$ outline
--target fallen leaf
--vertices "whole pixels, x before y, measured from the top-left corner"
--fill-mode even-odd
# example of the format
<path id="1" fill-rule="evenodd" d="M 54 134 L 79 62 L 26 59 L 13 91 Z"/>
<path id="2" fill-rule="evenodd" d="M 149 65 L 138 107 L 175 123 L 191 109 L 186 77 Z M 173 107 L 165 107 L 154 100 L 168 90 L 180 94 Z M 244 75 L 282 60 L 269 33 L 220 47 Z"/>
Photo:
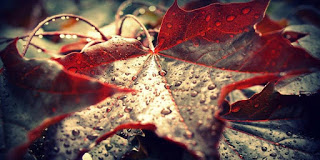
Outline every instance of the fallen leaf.
<path id="1" fill-rule="evenodd" d="M 86 76 L 75 74 L 65 70 L 61 65 L 53 61 L 47 60 L 28 59 L 21 56 L 16 47 L 17 39 L 4 49 L 0 54 L 5 70 L 4 76 L 1 80 L 3 85 L 1 98 L 3 102 L 2 107 L 3 119 L 6 131 L 14 131 L 8 133 L 15 133 L 20 138 L 12 140 L 12 135 L 6 135 L 7 142 L 5 147 L 8 149 L 18 146 L 15 150 L 15 154 L 11 154 L 11 159 L 20 159 L 25 153 L 29 145 L 40 136 L 42 131 L 49 126 L 60 121 L 69 116 L 73 112 L 88 106 L 93 105 L 118 92 L 131 92 L 134 90 L 119 88 L 113 85 L 104 83 Z M 42 100 L 35 102 L 34 98 Z"/>
<path id="2" fill-rule="evenodd" d="M 168 10 L 163 20 L 158 37 L 158 45 L 155 53 L 147 52 L 143 50 L 140 44 L 130 46 L 127 50 L 120 45 L 116 47 L 112 43 L 116 39 L 90 46 L 83 54 L 72 53 L 56 60 L 67 68 L 76 67 L 86 75 L 89 75 L 101 81 L 131 88 L 140 92 L 118 97 L 109 98 L 101 103 L 69 117 L 59 125 L 49 137 L 55 141 L 55 145 L 49 145 L 46 153 L 51 158 L 70 159 L 80 157 L 89 150 L 93 152 L 108 138 L 124 129 L 141 129 L 152 130 L 160 137 L 173 142 L 189 151 L 195 158 L 212 159 L 220 157 L 218 146 L 222 135 L 228 138 L 233 133 L 225 129 L 227 121 L 218 116 L 226 96 L 235 89 L 242 89 L 299 74 L 310 72 L 315 68 L 319 68 L 319 61 L 308 54 L 304 49 L 292 46 L 290 41 L 279 32 L 262 35 L 256 33 L 253 26 L 262 19 L 269 1 L 265 0 L 261 1 L 256 0 L 247 3 L 215 4 L 191 11 L 185 11 L 179 8 L 176 1 Z M 117 149 L 104 156 L 109 159 L 118 158 L 123 155 L 123 150 Z M 137 40 L 119 38 L 119 44 L 125 44 L 131 41 L 136 44 Z M 71 136 L 73 129 L 80 129 L 81 136 Z M 118 49 L 123 50 L 118 54 L 110 53 Z M 231 142 L 227 140 L 222 142 L 228 147 Z M 99 68 L 98 72 L 90 73 L 92 69 Z M 131 143 L 129 139 L 124 142 L 119 144 Z M 254 138 L 251 133 L 249 138 Z M 84 150 L 78 151 L 83 146 Z M 106 141 L 105 145 L 111 144 Z M 80 64 L 76 63 L 78 59 Z M 59 148 L 58 152 L 55 148 Z"/>

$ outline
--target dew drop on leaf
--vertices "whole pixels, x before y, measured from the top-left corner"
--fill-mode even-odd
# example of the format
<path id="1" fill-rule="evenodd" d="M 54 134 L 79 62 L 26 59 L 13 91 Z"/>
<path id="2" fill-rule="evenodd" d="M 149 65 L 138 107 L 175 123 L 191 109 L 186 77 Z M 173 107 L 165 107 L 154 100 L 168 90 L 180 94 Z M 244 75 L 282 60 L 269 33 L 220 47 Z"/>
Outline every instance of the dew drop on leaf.
<path id="1" fill-rule="evenodd" d="M 171 23 L 167 23 L 166 25 L 169 29 L 172 28 L 172 24 Z"/>
<path id="2" fill-rule="evenodd" d="M 182 81 L 178 81 L 176 82 L 175 83 L 176 88 L 177 87 L 181 85 L 182 83 Z"/>
<path id="3" fill-rule="evenodd" d="M 70 155 L 71 153 L 72 155 L 72 152 L 69 148 L 68 150 L 67 148 L 66 153 Z"/>
<path id="4" fill-rule="evenodd" d="M 267 152 L 267 147 L 261 147 L 261 150 L 265 152 L 266 150 Z"/>
<path id="5" fill-rule="evenodd" d="M 243 8 L 241 12 L 244 14 L 248 14 L 251 10 L 251 8 L 249 7 L 245 7 L 247 8 Z"/>
<path id="6" fill-rule="evenodd" d="M 206 17 L 206 21 L 209 22 L 209 21 L 211 17 L 212 16 L 208 15 Z"/>
<path id="7" fill-rule="evenodd" d="M 236 106 L 232 108 L 231 111 L 234 112 L 238 112 L 240 110 L 240 106 Z"/>
<path id="8" fill-rule="evenodd" d="M 210 98 L 211 100 L 215 100 L 217 97 L 217 95 L 211 95 Z"/>
<path id="9" fill-rule="evenodd" d="M 184 134 L 185 137 L 189 139 L 191 139 L 193 137 L 193 133 L 190 131 L 186 131 Z"/>
<path id="10" fill-rule="evenodd" d="M 71 72 L 75 73 L 79 70 L 75 67 L 69 67 L 67 70 Z"/>
<path id="11" fill-rule="evenodd" d="M 271 157 L 276 157 L 277 155 L 277 154 L 273 152 L 273 153 L 270 154 Z"/>
<path id="12" fill-rule="evenodd" d="M 99 136 L 97 134 L 93 134 L 91 135 L 87 135 L 87 137 L 89 140 L 93 140 L 97 138 Z"/>
<path id="13" fill-rule="evenodd" d="M 92 156 L 88 153 L 86 153 L 82 156 L 82 160 L 92 160 Z"/>
<path id="14" fill-rule="evenodd" d="M 53 151 L 57 153 L 58 152 L 61 150 L 57 147 L 55 147 L 54 146 Z"/>
<path id="15" fill-rule="evenodd" d="M 227 16 L 226 20 L 229 22 L 233 21 L 235 18 L 235 16 L 234 15 L 231 15 Z"/>
<path id="16" fill-rule="evenodd" d="M 211 84 L 208 86 L 208 90 L 212 90 L 216 88 L 216 85 L 215 84 Z"/>
<path id="17" fill-rule="evenodd" d="M 106 111 L 108 114 L 111 110 L 111 108 L 107 108 Z"/>
<path id="18" fill-rule="evenodd" d="M 67 148 L 70 147 L 70 142 L 69 141 L 65 141 L 63 145 L 65 145 L 63 146 Z"/>
<path id="19" fill-rule="evenodd" d="M 196 91 L 192 91 L 191 94 L 192 97 L 196 97 L 198 94 L 198 92 Z"/>
<path id="20" fill-rule="evenodd" d="M 108 143 L 109 144 L 105 144 L 106 151 L 107 149 L 108 151 L 113 148 L 113 145 L 112 145 Z"/>
<path id="21" fill-rule="evenodd" d="M 163 86 L 167 89 L 170 89 L 171 87 L 171 85 L 170 84 L 166 84 Z"/>
<path id="22" fill-rule="evenodd" d="M 161 114 L 166 115 L 170 114 L 172 112 L 169 108 L 165 108 L 161 110 Z"/>
<path id="23" fill-rule="evenodd" d="M 124 110 L 124 112 L 128 113 L 132 111 L 134 109 L 130 106 L 127 106 Z"/>
<path id="24" fill-rule="evenodd" d="M 167 74 L 167 71 L 163 70 L 160 70 L 159 73 L 159 75 L 164 76 Z"/>
<path id="25" fill-rule="evenodd" d="M 74 129 L 73 131 L 72 129 L 72 135 L 75 136 L 79 136 L 80 132 L 78 129 Z"/>
<path id="26" fill-rule="evenodd" d="M 93 70 L 91 70 L 90 73 L 91 75 L 95 75 L 95 71 Z"/>
<path id="27" fill-rule="evenodd" d="M 220 21 L 216 21 L 215 24 L 216 26 L 220 26 L 221 24 L 221 22 Z"/>
<path id="28" fill-rule="evenodd" d="M 259 14 L 255 14 L 254 17 L 255 19 L 256 17 L 256 19 L 260 17 Z"/>
<path id="29" fill-rule="evenodd" d="M 133 76 L 132 79 L 132 81 L 135 81 L 137 78 L 137 76 Z"/>

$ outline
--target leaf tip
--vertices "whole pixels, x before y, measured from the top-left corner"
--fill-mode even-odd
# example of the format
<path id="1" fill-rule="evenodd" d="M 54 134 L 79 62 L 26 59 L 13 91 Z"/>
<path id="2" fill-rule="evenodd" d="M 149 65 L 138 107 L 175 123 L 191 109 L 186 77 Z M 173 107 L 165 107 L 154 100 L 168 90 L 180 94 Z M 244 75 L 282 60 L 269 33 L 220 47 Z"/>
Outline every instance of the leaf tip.
<path id="1" fill-rule="evenodd" d="M 131 93 L 135 93 L 139 91 L 133 89 L 127 88 L 116 88 L 115 91 L 116 92 Z"/>

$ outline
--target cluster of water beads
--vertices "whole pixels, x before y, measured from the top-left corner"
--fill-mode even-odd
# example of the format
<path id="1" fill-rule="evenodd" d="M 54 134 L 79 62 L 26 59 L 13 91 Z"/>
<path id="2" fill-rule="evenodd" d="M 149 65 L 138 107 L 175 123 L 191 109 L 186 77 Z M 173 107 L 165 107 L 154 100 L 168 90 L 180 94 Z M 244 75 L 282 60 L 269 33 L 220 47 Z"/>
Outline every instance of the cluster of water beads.
<path id="1" fill-rule="evenodd" d="M 24 49 L 22 53 L 23 57 L 25 55 L 30 44 L 32 39 L 41 28 L 41 27 L 45 25 L 49 25 L 49 22 L 55 22 L 57 18 L 60 18 L 62 20 L 64 20 L 72 18 L 76 18 L 77 21 L 81 20 L 82 21 L 88 24 L 98 32 L 99 32 L 103 40 L 108 40 L 108 38 L 102 33 L 98 27 L 88 20 L 80 16 L 69 14 L 58 14 L 60 15 L 55 15 L 47 18 L 38 24 L 34 29 L 29 35 L 29 38 Z M 77 37 L 70 34 L 68 34 L 64 36 L 63 35 L 59 35 L 62 37 L 71 38 L 77 38 Z M 41 38 L 44 36 L 40 37 Z"/>

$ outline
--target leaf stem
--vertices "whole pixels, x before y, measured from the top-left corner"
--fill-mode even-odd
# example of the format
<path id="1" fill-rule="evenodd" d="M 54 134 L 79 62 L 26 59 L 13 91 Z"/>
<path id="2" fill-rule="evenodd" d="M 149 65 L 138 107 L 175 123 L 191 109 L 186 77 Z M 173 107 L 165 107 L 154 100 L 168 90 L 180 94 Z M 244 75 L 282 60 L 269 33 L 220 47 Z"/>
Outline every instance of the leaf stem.
<path id="1" fill-rule="evenodd" d="M 38 33 L 33 36 L 58 36 L 63 34 L 64 35 L 73 35 L 71 36 L 75 35 L 78 38 L 89 38 L 93 40 L 97 38 L 94 38 L 94 37 L 81 34 L 75 33 L 71 33 L 63 31 L 56 31 L 52 32 L 48 32 Z M 0 42 L 0 44 L 7 43 L 11 41 L 12 41 L 17 38 L 19 39 L 23 39 L 29 37 L 29 35 L 22 35 L 24 36 L 20 36 L 15 38 L 11 38 L 1 37 L 0 40 L 3 40 L 1 41 Z"/>
<path id="2" fill-rule="evenodd" d="M 128 18 L 131 18 L 137 22 L 140 26 L 141 27 L 142 27 L 146 35 L 149 45 L 149 49 L 153 52 L 154 52 L 154 48 L 155 50 L 153 43 L 152 44 L 152 39 L 150 35 L 150 34 L 146 28 L 139 20 L 136 16 L 128 14 L 129 15 L 125 15 L 122 20 L 121 23 L 119 30 L 119 35 L 121 35 L 121 32 L 124 21 Z"/>
<path id="3" fill-rule="evenodd" d="M 116 31 L 116 35 L 120 35 L 121 31 L 120 30 L 119 22 L 122 14 L 121 15 L 121 11 L 123 14 L 123 10 L 125 10 L 125 9 L 133 4 L 135 4 L 145 6 L 155 6 L 152 3 L 139 1 L 128 0 L 126 1 L 125 1 L 119 6 L 117 11 L 115 15 L 115 22 L 116 28 L 115 26 Z M 158 9 L 163 12 L 165 13 L 167 9 L 164 7 L 160 5 L 157 5 L 157 9 Z"/>
<path id="4" fill-rule="evenodd" d="M 22 53 L 22 56 L 25 56 L 26 53 L 30 43 L 32 39 L 35 35 L 38 30 L 44 25 L 48 22 L 57 18 L 68 17 L 75 18 L 85 22 L 91 26 L 94 27 L 95 30 L 100 33 L 103 40 L 108 40 L 108 38 L 102 33 L 98 27 L 88 20 L 86 18 L 79 16 L 71 14 L 59 14 L 47 18 L 39 23 L 29 35 L 29 38 L 24 49 Z"/>

